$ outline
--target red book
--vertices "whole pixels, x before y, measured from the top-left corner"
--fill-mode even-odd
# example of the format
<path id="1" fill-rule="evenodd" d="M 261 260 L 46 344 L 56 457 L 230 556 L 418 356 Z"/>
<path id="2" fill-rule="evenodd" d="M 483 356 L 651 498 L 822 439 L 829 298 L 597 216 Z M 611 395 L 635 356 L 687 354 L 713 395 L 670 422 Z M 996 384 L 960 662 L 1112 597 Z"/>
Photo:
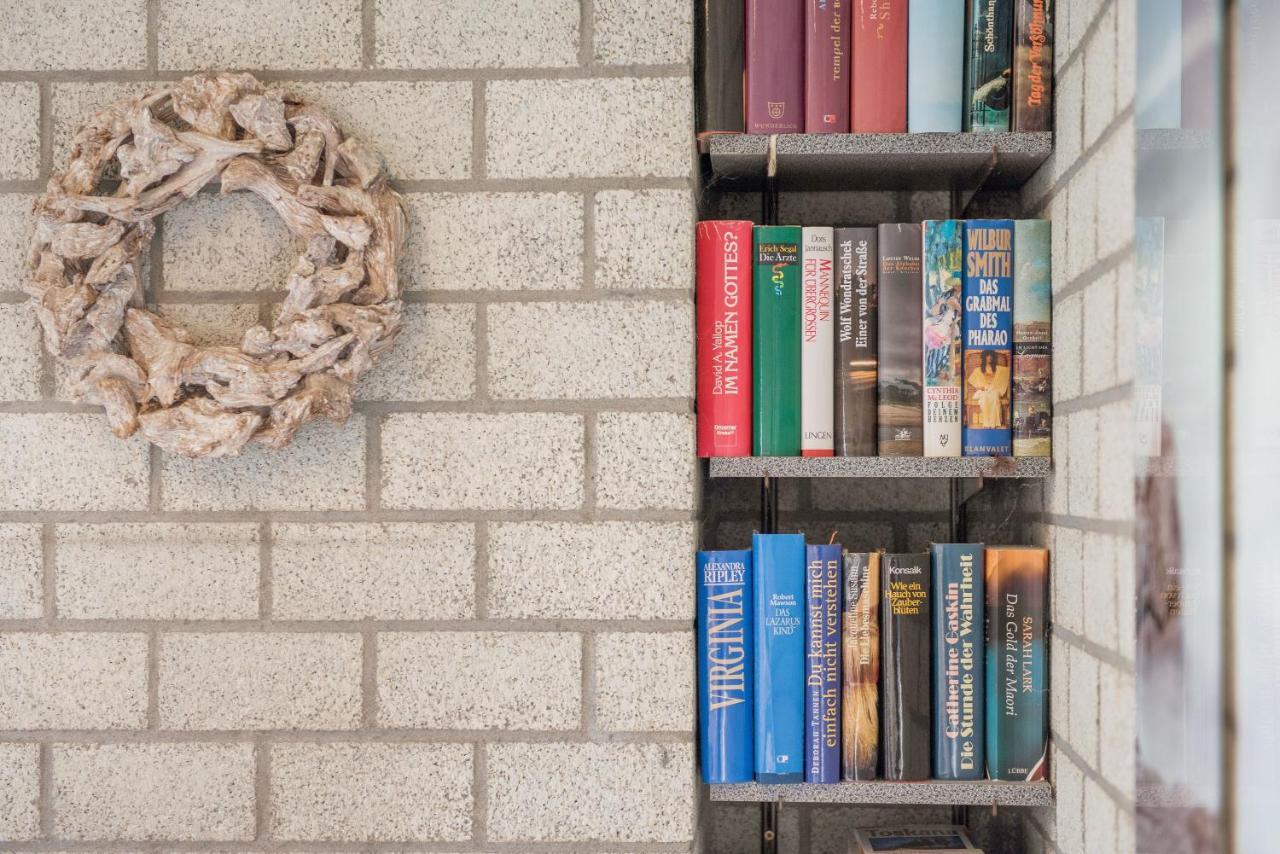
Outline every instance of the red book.
<path id="1" fill-rule="evenodd" d="M 850 127 L 849 114 L 849 4 L 856 0 L 806 0 L 805 93 L 805 133 L 847 133 Z"/>
<path id="2" fill-rule="evenodd" d="M 753 224 L 748 221 L 702 221 L 697 226 L 696 336 L 697 340 L 697 450 L 700 457 L 723 456 L 750 456 L 752 451 L 752 326 Z"/>
<path id="3" fill-rule="evenodd" d="M 746 127 L 749 134 L 801 133 L 804 125 L 804 0 L 746 0 Z"/>
<path id="4" fill-rule="evenodd" d="M 853 133 L 905 133 L 907 128 L 907 0 L 857 0 L 857 7 L 852 20 L 851 121 Z"/>

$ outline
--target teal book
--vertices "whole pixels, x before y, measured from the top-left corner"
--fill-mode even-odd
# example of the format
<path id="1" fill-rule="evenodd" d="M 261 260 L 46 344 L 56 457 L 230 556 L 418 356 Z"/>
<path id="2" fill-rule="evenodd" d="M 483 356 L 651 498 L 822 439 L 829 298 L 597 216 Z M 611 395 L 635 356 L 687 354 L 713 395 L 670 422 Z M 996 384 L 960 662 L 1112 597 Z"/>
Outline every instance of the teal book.
<path id="1" fill-rule="evenodd" d="M 932 687 L 934 733 L 933 744 L 933 777 L 946 780 L 978 780 L 984 777 L 985 744 L 984 735 L 985 663 L 983 546 L 979 544 L 933 544 L 931 548 L 933 644 Z"/>
<path id="2" fill-rule="evenodd" d="M 964 84 L 960 71 L 964 66 L 965 20 L 964 4 L 955 0 L 913 0 L 909 5 L 907 126 L 908 132 L 959 132 L 962 127 Z"/>
<path id="3" fill-rule="evenodd" d="M 988 547 L 985 553 L 986 643 L 986 760 L 988 776 L 995 781 L 1035 781 L 1047 779 L 1048 749 L 1048 653 L 1045 632 L 1049 563 L 1048 551 L 1040 547 Z"/>
<path id="4" fill-rule="evenodd" d="M 801 294 L 800 265 L 802 228 L 793 226 L 757 226 L 754 230 L 753 452 L 757 456 L 799 456 L 801 447 Z"/>
<path id="5" fill-rule="evenodd" d="M 753 538 L 755 629 L 754 719 L 755 729 L 755 780 L 768 783 L 803 782 L 805 766 L 805 699 L 806 549 L 803 534 L 756 534 Z"/>
<path id="6" fill-rule="evenodd" d="M 1014 221 L 1013 340 L 1013 419 L 1012 448 L 1014 456 L 1051 456 L 1052 421 L 1051 260 L 1051 224 L 1047 219 Z"/>
<path id="7" fill-rule="evenodd" d="M 1014 88 L 1012 74 L 1013 0 L 969 0 L 964 75 L 964 94 L 966 102 L 963 117 L 963 131 L 1009 131 Z"/>

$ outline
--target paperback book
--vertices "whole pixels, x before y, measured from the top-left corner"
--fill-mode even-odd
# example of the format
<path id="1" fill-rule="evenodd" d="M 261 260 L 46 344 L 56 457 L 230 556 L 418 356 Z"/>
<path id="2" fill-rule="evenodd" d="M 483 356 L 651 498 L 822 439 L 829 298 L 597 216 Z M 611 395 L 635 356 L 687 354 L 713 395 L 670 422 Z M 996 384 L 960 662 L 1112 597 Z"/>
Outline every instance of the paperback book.
<path id="1" fill-rule="evenodd" d="M 1046 779 L 1048 718 L 1047 691 L 1048 684 L 1045 627 L 1049 563 L 1048 551 L 1042 548 L 1002 546 L 985 550 L 986 617 L 986 671 L 987 705 L 986 760 L 988 776 L 994 780 L 1033 781 Z"/>
<path id="2" fill-rule="evenodd" d="M 1054 34 L 1055 0 L 1016 0 L 1015 20 L 1014 77 L 1014 100 L 1012 116 L 1012 130 L 1020 132 L 1048 131 L 1052 129 L 1053 121 Z"/>
<path id="3" fill-rule="evenodd" d="M 921 322 L 923 298 L 921 282 L 922 260 L 922 230 L 920 224 L 883 224 L 878 228 L 879 270 L 878 333 L 879 355 L 877 386 L 878 414 L 878 452 L 880 456 L 921 456 L 923 452 L 922 365 L 921 357 L 923 336 Z"/>
<path id="4" fill-rule="evenodd" d="M 879 754 L 880 722 L 879 699 L 880 669 L 880 633 L 879 629 L 881 552 L 845 553 L 844 558 L 843 683 L 842 702 L 842 779 L 850 781 L 876 780 Z"/>
<path id="5" fill-rule="evenodd" d="M 698 224 L 696 245 L 697 281 L 696 323 L 697 335 L 697 439 L 699 456 L 750 456 L 752 448 L 751 434 L 752 406 L 752 223 L 748 221 L 705 221 Z"/>
<path id="6" fill-rule="evenodd" d="M 977 780 L 984 776 L 985 746 L 984 736 L 985 664 L 983 545 L 979 544 L 933 544 L 931 549 L 933 600 L 933 658 L 934 778 L 953 780 Z"/>
<path id="7" fill-rule="evenodd" d="M 882 555 L 881 608 L 883 772 L 886 780 L 899 781 L 922 780 L 930 777 L 932 725 L 930 673 L 931 655 L 931 583 L 928 554 L 890 554 Z"/>
<path id="8" fill-rule="evenodd" d="M 965 242 L 963 388 L 964 400 L 962 437 L 964 456 L 1010 456 L 1012 452 L 1011 420 L 1013 224 L 1012 220 L 971 220 L 965 222 Z"/>
<path id="9" fill-rule="evenodd" d="M 837 330 L 834 408 L 834 449 L 838 456 L 874 456 L 877 452 L 876 422 L 877 342 L 877 279 L 878 255 L 875 228 L 841 228 L 835 230 L 836 256 L 836 296 L 838 317 Z"/>
<path id="10" fill-rule="evenodd" d="M 832 355 L 834 347 L 833 290 L 834 258 L 833 229 L 829 227 L 804 227 L 801 259 L 802 310 L 801 319 L 801 454 L 806 457 L 833 456 L 833 397 L 834 367 Z"/>
<path id="11" fill-rule="evenodd" d="M 753 567 L 755 578 L 755 664 L 754 685 L 755 707 L 755 777 L 757 781 L 771 783 L 800 782 L 804 781 L 805 729 L 804 687 L 805 681 L 805 540 L 801 534 L 757 534 L 753 535 Z"/>
<path id="12" fill-rule="evenodd" d="M 754 230 L 755 243 L 753 297 L 754 320 L 753 373 L 754 378 L 753 409 L 753 448 L 757 456 L 797 456 L 801 448 L 800 289 L 800 261 L 802 228 L 790 226 L 757 226 Z"/>
<path id="13" fill-rule="evenodd" d="M 750 782 L 754 775 L 753 737 L 753 604 L 752 553 L 748 550 L 697 552 L 697 622 L 699 685 L 700 756 L 703 781 L 709 783 Z"/>
<path id="14" fill-rule="evenodd" d="M 968 3 L 969 14 L 965 70 L 965 105 L 963 131 L 1009 131 L 1013 98 L 1012 62 L 1013 0 L 980 0 Z"/>
<path id="15" fill-rule="evenodd" d="M 924 271 L 923 328 L 923 379 L 924 455 L 930 457 L 952 457 L 961 455 L 961 336 L 963 281 L 963 222 L 958 220 L 931 220 L 923 223 L 923 267 Z"/>
<path id="16" fill-rule="evenodd" d="M 964 828 L 959 826 L 898 826 L 885 828 L 856 829 L 849 854 L 878 854 L 882 852 L 894 852 L 898 854 L 918 854 L 923 851 L 932 854 L 948 854 L 948 852 L 981 853 L 972 843 Z"/>
<path id="17" fill-rule="evenodd" d="M 1015 220 L 1014 227 L 1013 334 L 1013 452 L 1015 456 L 1046 457 L 1051 455 L 1052 418 L 1051 267 L 1051 226 L 1049 220 Z"/>
<path id="18" fill-rule="evenodd" d="M 805 781 L 812 783 L 835 783 L 841 779 L 840 733 L 841 667 L 841 586 L 842 548 L 838 543 L 806 546 L 807 562 L 806 576 L 807 598 L 805 698 L 806 702 L 806 736 Z"/>

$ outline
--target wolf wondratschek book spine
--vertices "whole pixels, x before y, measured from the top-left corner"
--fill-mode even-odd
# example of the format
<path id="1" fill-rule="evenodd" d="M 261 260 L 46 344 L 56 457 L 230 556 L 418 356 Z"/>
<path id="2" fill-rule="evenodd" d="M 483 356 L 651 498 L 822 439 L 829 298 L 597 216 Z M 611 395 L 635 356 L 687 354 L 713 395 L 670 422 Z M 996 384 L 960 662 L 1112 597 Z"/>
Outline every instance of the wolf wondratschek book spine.
<path id="1" fill-rule="evenodd" d="M 923 222 L 923 383 L 924 455 L 931 457 L 961 456 L 961 343 L 963 275 L 963 222 L 958 220 L 931 220 Z"/>
<path id="2" fill-rule="evenodd" d="M 748 550 L 702 551 L 697 553 L 697 622 L 699 694 L 700 752 L 703 781 L 709 783 L 749 782 L 754 777 L 753 674 L 754 660 L 752 552 Z"/>
<path id="3" fill-rule="evenodd" d="M 962 123 L 963 101 L 963 75 L 957 72 L 964 64 L 964 3 L 957 0 L 911 0 L 909 7 L 908 56 L 907 128 L 909 132 L 960 132 Z"/>
<path id="4" fill-rule="evenodd" d="M 920 224 L 883 224 L 878 227 L 878 356 L 877 401 L 878 453 L 882 456 L 921 456 L 923 452 L 922 371 L 922 286 L 922 230 Z"/>
<path id="5" fill-rule="evenodd" d="M 1015 456 L 1050 456 L 1052 436 L 1051 247 L 1051 223 L 1047 220 L 1017 220 L 1014 224 L 1013 336 L 1013 431 L 1012 448 Z"/>
<path id="6" fill-rule="evenodd" d="M 802 228 L 789 226 L 757 226 L 754 230 L 754 270 L 753 293 L 754 323 L 753 370 L 753 450 L 758 456 L 795 456 L 801 452 L 801 421 L 800 316 L 801 310 L 800 267 Z"/>
<path id="7" fill-rule="evenodd" d="M 1011 418 L 1012 326 L 1013 220 L 970 220 L 965 222 L 965 243 L 963 385 L 964 402 L 962 435 L 964 456 L 1010 456 L 1012 452 Z"/>
<path id="8" fill-rule="evenodd" d="M 849 55 L 850 9 L 857 0 L 805 0 L 805 133 L 835 132 L 849 133 Z"/>
<path id="9" fill-rule="evenodd" d="M 758 134 L 801 133 L 804 128 L 804 15 L 803 0 L 746 0 L 745 38 L 746 42 L 745 76 L 747 133 Z"/>
<path id="10" fill-rule="evenodd" d="M 805 699 L 806 705 L 806 737 L 805 782 L 834 783 L 840 780 L 841 688 L 841 594 L 842 548 L 838 543 L 806 546 L 806 591 L 807 595 Z"/>
<path id="11" fill-rule="evenodd" d="M 933 698 L 934 754 L 933 776 L 938 779 L 976 780 L 984 777 L 985 747 L 984 735 L 985 663 L 983 546 L 979 544 L 934 544 L 931 548 L 933 603 Z"/>
<path id="12" fill-rule="evenodd" d="M 1055 0 L 1016 0 L 1013 72 L 1013 108 L 1011 120 L 1011 129 L 1018 132 L 1050 131 L 1053 127 L 1053 93 Z"/>
<path id="13" fill-rule="evenodd" d="M 697 440 L 699 456 L 750 456 L 752 428 L 752 224 L 748 221 L 703 221 L 697 225 L 697 295 L 696 314 L 697 346 Z"/>
<path id="14" fill-rule="evenodd" d="M 753 535 L 753 567 L 755 578 L 755 671 L 754 675 L 755 777 L 760 782 L 802 782 L 804 778 L 805 718 L 804 697 L 805 639 L 805 541 L 801 534 L 757 534 Z"/>
<path id="15" fill-rule="evenodd" d="M 994 780 L 1034 781 L 1047 778 L 1048 688 L 1048 653 L 1045 636 L 1045 627 L 1049 564 L 1049 555 L 1046 549 L 1030 547 L 989 547 L 985 552 L 986 638 L 986 760 L 988 776 Z"/>
<path id="16" fill-rule="evenodd" d="M 843 683 L 842 700 L 842 778 L 851 782 L 876 779 L 879 753 L 880 719 L 879 702 L 880 666 L 880 633 L 879 629 L 881 552 L 847 553 L 844 557 Z"/>
<path id="17" fill-rule="evenodd" d="M 1009 131 L 1013 95 L 1012 64 L 1013 0 L 969 0 L 967 7 L 969 11 L 964 75 L 965 91 L 964 131 Z"/>
<path id="18" fill-rule="evenodd" d="M 801 262 L 802 313 L 801 318 L 801 452 L 803 456 L 833 456 L 834 317 L 833 312 L 834 239 L 831 227 L 804 227 Z"/>
<path id="19" fill-rule="evenodd" d="M 930 695 L 931 585 L 928 554 L 886 554 L 882 556 L 881 602 L 882 734 L 884 779 L 902 781 L 928 779 L 931 773 L 932 704 Z"/>
<path id="20" fill-rule="evenodd" d="M 876 430 L 877 328 L 877 284 L 878 254 L 875 228 L 841 228 L 835 230 L 837 327 L 835 352 L 834 437 L 835 454 L 842 456 L 874 456 L 877 452 Z"/>

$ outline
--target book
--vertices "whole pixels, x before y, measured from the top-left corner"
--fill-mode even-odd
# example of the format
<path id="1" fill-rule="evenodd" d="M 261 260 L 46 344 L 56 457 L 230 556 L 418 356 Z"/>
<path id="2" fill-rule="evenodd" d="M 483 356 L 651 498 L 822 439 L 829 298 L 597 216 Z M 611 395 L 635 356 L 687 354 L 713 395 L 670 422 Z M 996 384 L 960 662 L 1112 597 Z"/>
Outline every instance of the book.
<path id="1" fill-rule="evenodd" d="M 877 343 L 877 291 L 878 255 L 875 228 L 841 228 L 835 230 L 837 329 L 834 408 L 833 413 L 835 454 L 843 456 L 875 456 L 877 452 L 876 421 Z"/>
<path id="2" fill-rule="evenodd" d="M 755 226 L 754 231 L 753 327 L 753 450 L 757 456 L 799 456 L 801 446 L 800 289 L 800 261 L 802 228 L 790 226 Z"/>
<path id="3" fill-rule="evenodd" d="M 805 133 L 833 132 L 846 133 L 850 130 L 849 48 L 850 18 L 849 9 L 854 0 L 805 0 Z"/>
<path id="4" fill-rule="evenodd" d="M 1013 400 L 1012 449 L 1015 456 L 1050 456 L 1052 435 L 1052 355 L 1051 225 L 1048 220 L 1019 220 L 1014 222 L 1013 335 Z"/>
<path id="5" fill-rule="evenodd" d="M 971 0 L 967 5 L 969 11 L 964 73 L 966 105 L 963 116 L 963 131 L 1009 131 L 1010 115 L 1013 98 L 1012 73 L 1013 0 Z"/>
<path id="6" fill-rule="evenodd" d="M 1054 33 L 1054 0 L 1015 0 L 1013 79 L 1013 105 L 1010 129 L 1019 132 L 1051 131 L 1053 127 Z"/>
<path id="7" fill-rule="evenodd" d="M 697 138 L 701 141 L 712 135 L 745 132 L 744 88 L 745 6 L 743 0 L 702 0 L 696 4 L 698 17 L 695 45 L 695 109 Z"/>
<path id="8" fill-rule="evenodd" d="M 859 0 L 851 16 L 851 130 L 856 133 L 901 133 L 907 131 L 907 0 Z"/>
<path id="9" fill-rule="evenodd" d="M 806 546 L 806 591 L 807 595 L 805 699 L 806 707 L 806 738 L 805 781 L 813 783 L 837 783 L 841 776 L 841 639 L 842 548 L 838 543 Z"/>
<path id="10" fill-rule="evenodd" d="M 844 558 L 843 630 L 842 753 L 842 779 L 849 781 L 875 780 L 879 755 L 880 715 L 879 709 L 880 649 L 879 625 L 881 552 L 845 553 Z"/>
<path id="11" fill-rule="evenodd" d="M 1012 252 L 1013 224 L 1011 220 L 970 220 L 965 222 L 965 244 L 963 385 L 964 403 L 962 436 L 964 456 L 1009 456 L 1012 452 L 1010 405 L 1012 357 Z"/>
<path id="12" fill-rule="evenodd" d="M 955 0 L 911 0 L 909 7 L 907 81 L 907 131 L 912 132 L 957 132 L 961 131 L 964 95 L 963 76 L 960 72 L 964 64 L 964 4 Z"/>
<path id="13" fill-rule="evenodd" d="M 930 692 L 931 586 L 928 554 L 887 554 L 882 555 L 881 586 L 881 667 L 882 681 L 881 704 L 883 777 L 892 781 L 924 780 L 931 776 L 932 713 Z"/>
<path id="14" fill-rule="evenodd" d="M 1049 564 L 1049 553 L 1041 547 L 988 547 L 985 553 L 987 723 L 986 728 L 986 760 L 988 776 L 993 780 L 1034 781 L 1046 779 L 1048 758 L 1048 673 L 1048 652 L 1045 640 L 1045 627 Z"/>
<path id="15" fill-rule="evenodd" d="M 755 134 L 801 133 L 804 128 L 804 9 L 801 0 L 746 0 L 745 44 L 746 132 Z"/>
<path id="16" fill-rule="evenodd" d="M 933 693 L 934 749 L 933 776 L 938 779 L 957 780 L 976 780 L 984 778 L 985 748 L 984 731 L 985 661 L 983 545 L 979 544 L 932 544 L 931 549 L 933 604 Z"/>
<path id="17" fill-rule="evenodd" d="M 755 661 L 754 685 L 755 763 L 755 780 L 768 783 L 803 782 L 804 776 L 805 713 L 804 709 L 805 621 L 805 546 L 803 534 L 757 534 L 753 534 Z"/>
<path id="18" fill-rule="evenodd" d="M 923 452 L 922 369 L 921 355 L 923 338 L 921 324 L 923 297 L 921 284 L 922 264 L 922 227 L 918 224 L 883 224 L 878 227 L 878 333 L 877 417 L 878 453 L 882 456 L 921 456 Z"/>
<path id="19" fill-rule="evenodd" d="M 958 220 L 930 220 L 923 223 L 923 326 L 922 330 L 923 432 L 924 455 L 931 457 L 961 456 L 961 336 L 963 280 L 963 222 Z"/>
<path id="20" fill-rule="evenodd" d="M 1145 457 L 1159 457 L 1162 453 L 1163 343 L 1164 331 L 1165 255 L 1165 219 L 1161 217 L 1135 217 L 1135 339 L 1134 400 L 1135 454 Z"/>
<path id="21" fill-rule="evenodd" d="M 753 675 L 753 599 L 752 554 L 749 550 L 699 551 L 697 555 L 697 622 L 700 746 L 702 777 L 705 783 L 750 782 L 754 777 Z"/>
<path id="22" fill-rule="evenodd" d="M 753 224 L 748 221 L 705 221 L 698 223 L 696 243 L 697 443 L 699 456 L 750 456 L 752 449 L 752 256 Z"/>
<path id="23" fill-rule="evenodd" d="M 946 854 L 950 852 L 965 852 L 981 854 L 981 850 L 975 847 L 962 826 L 897 826 L 886 828 L 855 829 L 854 836 L 848 854 L 877 854 L 888 851 L 898 854 Z"/>
<path id="24" fill-rule="evenodd" d="M 801 455 L 806 456 L 833 456 L 833 435 L 834 331 L 833 306 L 834 243 L 833 229 L 829 227 L 804 227 L 801 257 L 801 272 L 802 302 L 800 347 L 801 381 Z"/>

